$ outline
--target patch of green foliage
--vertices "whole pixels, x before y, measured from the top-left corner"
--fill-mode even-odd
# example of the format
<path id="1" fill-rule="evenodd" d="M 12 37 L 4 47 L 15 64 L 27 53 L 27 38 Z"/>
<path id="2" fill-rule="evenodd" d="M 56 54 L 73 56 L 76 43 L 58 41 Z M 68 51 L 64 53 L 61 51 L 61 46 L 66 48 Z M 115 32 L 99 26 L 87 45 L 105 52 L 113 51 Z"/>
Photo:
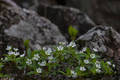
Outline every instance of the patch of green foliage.
<path id="1" fill-rule="evenodd" d="M 100 75 L 110 75 L 114 74 L 114 70 L 115 66 L 112 62 L 113 61 L 103 61 L 99 55 L 96 55 L 96 52 L 92 51 L 88 48 L 83 48 L 83 49 L 79 51 L 75 48 L 76 46 L 77 45 L 73 42 L 70 42 L 70 44 L 62 43 L 61 42 L 58 46 L 51 48 L 45 48 L 45 47 L 40 50 L 35 50 L 31 51 L 30 48 L 26 48 L 28 49 L 22 54 L 19 53 L 19 49 L 15 48 L 13 48 L 10 46 L 9 46 L 5 49 L 9 52 L 8 53 L 3 55 L 5 56 L 1 58 L 0 63 L 0 77 L 8 77 L 8 75 L 11 77 L 17 77 L 17 78 L 21 77 L 28 76 L 32 77 L 32 79 L 36 79 L 33 77 L 39 75 L 40 78 L 44 80 L 45 77 L 49 78 L 53 76 L 57 76 L 61 75 L 65 77 L 74 78 L 86 77 Z M 26 46 L 28 47 L 27 45 L 28 41 L 26 41 L 25 44 L 27 44 Z"/>
<path id="2" fill-rule="evenodd" d="M 78 32 L 78 30 L 71 26 L 69 26 L 68 31 L 69 34 L 71 38 L 71 40 L 75 40 L 77 36 Z"/>

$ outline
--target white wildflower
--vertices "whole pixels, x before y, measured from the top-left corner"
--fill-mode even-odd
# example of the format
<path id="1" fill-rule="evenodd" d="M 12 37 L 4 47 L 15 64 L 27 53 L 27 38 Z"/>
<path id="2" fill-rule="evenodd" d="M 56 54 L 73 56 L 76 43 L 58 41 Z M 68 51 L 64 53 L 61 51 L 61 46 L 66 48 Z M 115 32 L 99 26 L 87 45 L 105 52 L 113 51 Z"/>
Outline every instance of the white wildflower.
<path id="1" fill-rule="evenodd" d="M 9 60 L 7 59 L 9 58 L 5 57 L 5 61 Z"/>
<path id="2" fill-rule="evenodd" d="M 48 60 L 48 63 L 52 63 L 52 60 Z"/>
<path id="3" fill-rule="evenodd" d="M 96 57 L 95 54 L 90 54 L 90 56 L 92 59 Z"/>
<path id="4" fill-rule="evenodd" d="M 75 71 L 71 70 L 72 77 L 75 77 L 73 78 L 77 77 L 77 73 Z"/>
<path id="5" fill-rule="evenodd" d="M 101 68 L 101 65 L 100 64 L 96 64 L 97 69 L 98 68 Z"/>
<path id="6" fill-rule="evenodd" d="M 96 61 L 95 64 L 100 64 L 100 62 L 98 61 Z"/>
<path id="7" fill-rule="evenodd" d="M 94 53 L 95 52 L 97 52 L 99 51 L 95 48 L 93 48 Z"/>
<path id="8" fill-rule="evenodd" d="M 48 59 L 51 60 L 55 57 L 52 56 L 49 56 Z"/>
<path id="9" fill-rule="evenodd" d="M 79 51 L 79 53 L 83 53 L 83 51 Z"/>
<path id="10" fill-rule="evenodd" d="M 12 47 L 11 46 L 7 46 L 6 50 L 8 50 L 8 51 L 12 49 Z"/>
<path id="11" fill-rule="evenodd" d="M 100 69 L 101 67 L 101 65 L 99 61 L 96 61 L 95 66 L 96 64 L 96 67 Z"/>
<path id="12" fill-rule="evenodd" d="M 74 74 L 76 72 L 72 70 L 71 69 L 71 74 Z"/>
<path id="13" fill-rule="evenodd" d="M 56 61 L 53 56 L 49 56 L 48 59 L 48 63 L 55 63 Z"/>
<path id="14" fill-rule="evenodd" d="M 32 63 L 31 59 L 27 59 L 26 64 L 31 65 L 29 64 L 33 64 Z"/>
<path id="15" fill-rule="evenodd" d="M 14 55 L 16 53 L 12 51 L 9 51 L 8 54 L 10 55 Z"/>
<path id="16" fill-rule="evenodd" d="M 16 53 L 18 50 L 18 48 L 13 48 L 13 49 Z"/>
<path id="17" fill-rule="evenodd" d="M 115 68 L 115 64 L 111 65 Z"/>
<path id="18" fill-rule="evenodd" d="M 82 71 L 86 71 L 86 68 L 84 67 L 80 67 L 81 72 Z"/>
<path id="19" fill-rule="evenodd" d="M 38 54 L 35 54 L 33 58 L 33 60 L 34 60 L 38 61 L 40 57 Z"/>
<path id="20" fill-rule="evenodd" d="M 59 42 L 60 45 L 66 45 L 68 43 L 66 42 Z"/>
<path id="21" fill-rule="evenodd" d="M 41 66 L 46 66 L 46 61 L 44 61 L 42 62 L 41 63 L 39 62 L 37 63 Z"/>
<path id="22" fill-rule="evenodd" d="M 85 59 L 87 60 L 84 60 L 84 63 L 87 64 L 89 63 L 89 60 Z"/>
<path id="23" fill-rule="evenodd" d="M 96 69 L 96 72 L 100 73 L 102 71 L 100 69 Z"/>
<path id="24" fill-rule="evenodd" d="M 21 56 L 20 54 L 20 57 L 24 57 L 25 55 L 26 54 L 22 54 Z"/>
<path id="25" fill-rule="evenodd" d="M 3 58 L 0 59 L 3 60 Z"/>
<path id="26" fill-rule="evenodd" d="M 14 52 L 16 53 L 13 55 L 17 56 L 21 54 L 19 52 Z"/>
<path id="27" fill-rule="evenodd" d="M 87 49 L 87 47 L 84 47 L 82 50 L 82 52 L 85 52 Z"/>
<path id="28" fill-rule="evenodd" d="M 63 50 L 63 46 L 59 46 L 56 48 L 60 51 Z"/>
<path id="29" fill-rule="evenodd" d="M 50 49 L 52 48 L 47 48 L 49 49 L 45 52 L 46 54 L 47 55 L 51 55 L 52 50 Z"/>
<path id="30" fill-rule="evenodd" d="M 71 41 L 69 45 L 66 46 L 69 47 L 75 47 L 76 45 L 76 43 L 72 41 L 72 43 Z"/>
<path id="31" fill-rule="evenodd" d="M 46 50 L 48 48 L 44 47 L 43 46 L 43 50 Z"/>
<path id="32" fill-rule="evenodd" d="M 42 69 L 41 68 L 37 68 L 36 71 L 38 73 L 42 73 Z"/>
<path id="33" fill-rule="evenodd" d="M 108 63 L 106 64 L 111 65 L 111 62 L 109 61 L 106 62 Z"/>

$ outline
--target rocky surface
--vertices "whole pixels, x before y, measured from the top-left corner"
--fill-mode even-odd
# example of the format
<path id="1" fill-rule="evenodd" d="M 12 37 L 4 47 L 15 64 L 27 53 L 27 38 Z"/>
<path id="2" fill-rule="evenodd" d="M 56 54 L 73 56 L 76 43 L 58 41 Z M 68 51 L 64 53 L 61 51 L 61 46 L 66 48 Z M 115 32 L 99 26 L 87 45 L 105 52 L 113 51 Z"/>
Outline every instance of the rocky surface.
<path id="1" fill-rule="evenodd" d="M 37 7 L 41 4 L 39 3 L 43 3 L 49 5 L 62 5 L 64 6 L 76 8 L 86 13 L 96 24 L 105 25 L 111 26 L 119 32 L 120 32 L 120 27 L 119 29 L 120 24 L 119 21 L 120 17 L 119 12 L 120 14 L 120 1 L 118 0 L 103 0 L 105 1 L 101 0 L 61 0 L 63 1 L 59 0 L 34 0 L 34 2 L 33 1 L 26 0 L 22 0 L 22 3 L 21 0 L 13 0 L 17 3 L 22 6 L 22 7 L 29 8 L 25 6 L 23 6 L 20 4 L 22 4 L 26 2 L 27 4 L 28 2 L 27 6 L 28 4 L 30 9 L 31 7 L 30 3 L 31 4 L 32 1 L 34 3 L 34 7 L 35 8 L 31 8 L 34 10 L 38 10 L 35 7 Z"/>
<path id="2" fill-rule="evenodd" d="M 97 26 L 95 27 L 90 30 L 85 34 L 81 36 L 76 40 L 79 42 L 84 42 L 84 44 L 92 49 L 94 48 L 98 50 L 98 51 L 104 53 L 108 53 L 104 55 L 108 56 L 112 58 L 113 57 L 116 59 L 120 59 L 120 55 L 119 51 L 120 47 L 120 34 L 113 29 L 112 27 L 104 26 Z"/>
<path id="3" fill-rule="evenodd" d="M 65 3 L 69 3 L 68 2 L 67 0 L 59 1 L 61 0 L 39 0 L 41 1 L 37 0 L 33 1 L 22 0 L 22 3 L 21 1 L 20 3 L 21 0 L 15 0 L 16 3 L 23 7 L 28 8 L 28 7 L 23 6 L 25 5 L 20 5 L 26 3 L 27 3 L 29 6 L 29 10 L 30 9 L 34 10 L 38 12 L 40 16 L 43 16 L 47 18 L 53 22 L 53 23 L 57 25 L 63 34 L 64 35 L 65 35 L 67 39 L 69 39 L 68 28 L 68 26 L 72 25 L 74 27 L 78 30 L 79 30 L 79 32 L 78 36 L 79 36 L 84 33 L 86 32 L 94 26 L 95 26 L 95 24 L 86 14 L 79 10 L 74 8 L 69 7 L 59 6 L 60 5 L 66 5 L 64 4 L 68 5 Z M 31 4 L 32 3 L 35 5 L 33 6 L 31 5 L 31 6 L 28 4 Z"/>
<path id="4" fill-rule="evenodd" d="M 55 25 L 48 20 L 48 19 L 41 17 L 34 12 L 35 11 L 31 11 L 24 9 L 22 9 L 18 7 L 17 8 L 14 6 L 10 6 L 5 4 L 5 6 L 1 5 L 0 6 L 0 10 L 3 10 L 1 11 L 0 12 L 0 53 L 4 52 L 6 50 L 4 50 L 7 45 L 10 45 L 16 47 L 23 48 L 23 40 L 30 40 L 30 47 L 33 49 L 40 48 L 40 46 L 47 46 L 54 45 L 61 41 L 66 41 L 65 37 L 63 36 L 62 35 L 56 25 Z M 4 4 L 3 2 L 2 4 Z"/>
<path id="5" fill-rule="evenodd" d="M 110 27 L 106 26 L 97 26 L 95 27 L 90 30 L 85 34 L 79 37 L 76 41 L 79 45 L 81 47 L 86 46 L 90 48 L 91 49 L 95 48 L 96 49 L 98 50 L 99 55 L 100 55 L 102 56 L 104 60 L 111 60 L 111 59 L 115 62 L 117 66 L 117 69 L 119 72 L 120 68 L 120 34 L 111 27 L 109 26 Z"/>
<path id="6" fill-rule="evenodd" d="M 68 32 L 68 27 L 71 26 L 72 26 L 78 30 L 79 32 L 78 34 L 79 36 L 86 32 L 94 26 L 95 26 L 95 24 L 86 14 L 79 10 L 74 8 L 59 6 L 51 6 L 43 4 L 41 4 L 40 6 L 39 4 L 38 11 L 38 12 L 40 15 L 45 17 L 52 21 L 53 23 L 57 25 L 63 34 L 68 38 L 69 38 L 68 35 L 69 35 Z"/>

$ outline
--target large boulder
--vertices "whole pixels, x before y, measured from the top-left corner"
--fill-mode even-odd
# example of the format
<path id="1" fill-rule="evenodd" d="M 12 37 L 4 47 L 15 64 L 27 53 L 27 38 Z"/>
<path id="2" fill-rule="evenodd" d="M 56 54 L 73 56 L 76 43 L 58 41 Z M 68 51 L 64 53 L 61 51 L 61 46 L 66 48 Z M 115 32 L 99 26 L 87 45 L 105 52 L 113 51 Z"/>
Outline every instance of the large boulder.
<path id="1" fill-rule="evenodd" d="M 35 8 L 36 7 L 37 7 L 42 3 L 50 5 L 62 5 L 64 6 L 76 8 L 84 12 L 98 25 L 100 24 L 101 25 L 106 25 L 111 26 L 119 32 L 120 32 L 120 27 L 119 29 L 120 23 L 119 24 L 120 14 L 120 7 L 119 3 L 120 5 L 120 0 L 17 0 L 13 0 L 15 1 L 19 4 L 23 4 L 27 1 L 27 3 L 30 3 L 34 1 L 35 4 L 34 4 L 34 9 L 33 7 L 32 9 L 36 10 L 38 8 Z M 29 8 L 31 8 L 31 7 L 30 5 Z M 22 3 L 21 1 L 22 1 L 24 2 Z"/>
<path id="2" fill-rule="evenodd" d="M 101 55 L 104 60 L 111 60 L 111 59 L 115 62 L 117 66 L 116 67 L 119 73 L 120 67 L 120 34 L 113 29 L 113 28 L 109 26 L 110 27 L 106 26 L 97 26 L 93 28 L 83 35 L 79 37 L 76 41 L 79 46 L 79 47 L 83 47 L 86 46 L 90 48 L 91 49 L 97 49 L 99 54 L 100 55 Z"/>
<path id="3" fill-rule="evenodd" d="M 76 41 L 80 44 L 84 43 L 83 44 L 91 49 L 95 48 L 96 49 L 99 51 L 97 52 L 106 53 L 105 55 L 110 57 L 114 57 L 116 59 L 120 59 L 120 55 L 119 51 L 120 47 L 120 34 L 113 29 L 112 27 L 104 26 L 97 26 L 93 28 L 83 35 L 79 37 Z"/>
<path id="4" fill-rule="evenodd" d="M 39 46 L 49 46 L 57 44 L 57 43 L 62 41 L 66 41 L 65 37 L 63 36 L 62 35 L 57 27 L 57 26 L 52 23 L 47 19 L 43 17 L 41 17 L 35 13 L 35 12 L 24 9 L 18 8 L 20 7 L 10 6 L 6 4 L 3 6 L 2 4 L 6 3 L 4 2 L 5 3 L 0 3 L 0 10 L 3 10 L 1 11 L 0 12 L 0 53 L 5 52 L 5 49 L 7 45 L 10 45 L 15 47 L 24 48 L 23 41 L 24 40 L 30 40 L 30 46 L 32 49 L 36 49 L 41 47 Z"/>
<path id="5" fill-rule="evenodd" d="M 56 0 L 13 0 L 13 1 L 23 8 L 32 9 L 32 10 L 36 10 L 36 7 L 38 7 L 40 3 L 49 4 L 49 5 L 53 5 L 57 4 Z"/>
<path id="6" fill-rule="evenodd" d="M 71 25 L 77 29 L 79 30 L 79 34 L 78 34 L 79 36 L 86 32 L 91 28 L 96 25 L 95 24 L 85 13 L 84 13 L 78 9 L 73 8 L 69 7 L 65 7 L 61 6 L 58 5 L 62 5 L 66 6 L 65 5 L 67 1 L 68 0 L 62 0 L 64 1 L 58 0 L 35 0 L 32 2 L 33 1 L 22 0 L 22 3 L 21 1 L 20 3 L 21 0 L 14 0 L 16 3 L 23 7 L 21 4 L 24 4 L 24 2 L 27 2 L 27 4 L 32 3 L 30 2 L 34 3 L 33 6 L 35 7 L 29 6 L 29 9 L 37 10 L 36 11 L 40 14 L 38 15 L 43 16 L 47 18 L 52 21 L 52 22 L 58 26 L 61 31 L 66 37 L 68 39 L 69 39 L 68 28 L 68 26 L 72 26 Z M 28 7 L 23 6 L 26 8 L 28 8 Z"/>
<path id="7" fill-rule="evenodd" d="M 39 4 L 38 11 L 38 12 L 40 15 L 45 17 L 52 21 L 52 22 L 58 26 L 59 26 L 59 28 L 64 35 L 66 35 L 67 39 L 68 37 L 68 27 L 71 26 L 72 26 L 78 30 L 79 32 L 78 34 L 79 36 L 83 34 L 93 27 L 94 25 L 95 27 L 95 24 L 86 14 L 79 10 L 74 8 L 69 7 L 57 6 L 51 6 L 43 4 L 41 4 L 40 6 Z"/>

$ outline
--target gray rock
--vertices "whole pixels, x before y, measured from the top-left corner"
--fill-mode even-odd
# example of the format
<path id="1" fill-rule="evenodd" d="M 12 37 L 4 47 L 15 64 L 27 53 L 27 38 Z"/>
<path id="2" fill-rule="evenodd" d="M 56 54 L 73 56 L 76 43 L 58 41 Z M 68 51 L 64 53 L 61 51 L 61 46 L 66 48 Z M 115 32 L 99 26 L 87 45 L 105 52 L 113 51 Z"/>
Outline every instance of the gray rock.
<path id="1" fill-rule="evenodd" d="M 43 4 L 41 4 L 40 6 L 39 4 L 38 11 L 38 12 L 40 15 L 45 17 L 52 21 L 52 22 L 58 26 L 59 26 L 59 28 L 64 35 L 66 35 L 67 39 L 68 37 L 68 32 L 67 34 L 68 30 L 68 27 L 71 25 L 78 30 L 79 30 L 79 34 L 78 34 L 79 36 L 84 33 L 86 32 L 94 26 L 95 26 L 95 23 L 84 13 L 77 9 L 68 7 L 58 6 L 51 6 Z"/>
<path id="2" fill-rule="evenodd" d="M 79 37 L 76 41 L 79 45 L 83 45 L 89 47 L 91 49 L 95 48 L 96 50 L 97 48 L 98 52 L 103 53 L 105 53 L 102 55 L 107 56 L 111 58 L 114 57 L 115 60 L 120 59 L 120 58 L 119 54 L 120 55 L 119 51 L 120 45 L 120 34 L 113 29 L 112 27 L 104 26 L 97 26 L 95 27 L 90 30 L 85 34 Z"/>
<path id="3" fill-rule="evenodd" d="M 119 78 L 118 74 L 119 75 L 120 74 L 119 70 L 120 72 L 120 34 L 111 27 L 109 26 L 97 26 L 93 28 L 83 35 L 79 37 L 76 41 L 77 43 L 80 47 L 84 47 L 86 46 L 90 48 L 92 50 L 94 48 L 98 50 L 97 54 L 98 52 L 98 56 L 99 55 L 101 56 L 103 60 L 113 60 L 113 62 L 114 62 L 116 66 L 117 74 L 114 76 L 110 76 L 112 77 L 108 76 L 102 77 L 102 79 L 100 80 L 110 80 L 108 79 L 113 80 L 118 80 Z"/>
<path id="4" fill-rule="evenodd" d="M 4 52 L 5 51 L 5 47 L 8 45 L 14 46 L 22 48 L 24 47 L 23 44 L 23 40 L 30 40 L 30 47 L 33 49 L 40 48 L 40 46 L 48 46 L 55 45 L 59 42 L 64 41 L 66 41 L 65 37 L 62 35 L 56 25 L 55 25 L 48 20 L 42 17 L 41 17 L 34 12 L 35 11 L 31 11 L 24 9 L 18 8 L 10 6 L 4 6 L 0 5 L 0 7 L 2 11 L 0 11 L 0 52 Z"/>

